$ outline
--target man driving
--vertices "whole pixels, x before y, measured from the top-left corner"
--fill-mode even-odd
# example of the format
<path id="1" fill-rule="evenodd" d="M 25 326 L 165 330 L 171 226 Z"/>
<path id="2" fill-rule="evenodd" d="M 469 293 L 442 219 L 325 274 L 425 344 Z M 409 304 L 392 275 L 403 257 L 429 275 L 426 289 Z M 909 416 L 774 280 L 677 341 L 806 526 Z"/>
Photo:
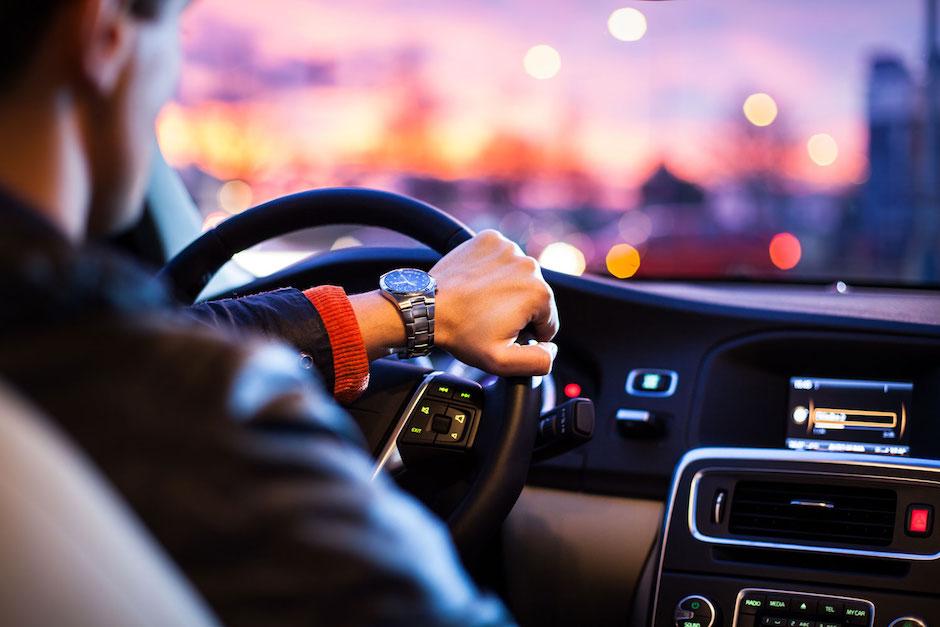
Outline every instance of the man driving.
<path id="1" fill-rule="evenodd" d="M 178 310 L 164 291 L 140 266 L 90 242 L 126 227 L 139 218 L 158 111 L 172 94 L 180 64 L 179 18 L 188 0 L 12 0 L 0 7 L 0 377 L 45 411 L 89 454 L 226 624 L 433 625 L 488 625 L 512 622 L 501 603 L 477 590 L 460 566 L 444 525 L 384 476 L 371 482 L 372 462 L 352 421 L 334 400 L 351 401 L 368 385 L 368 361 L 415 344 L 395 305 L 378 290 L 348 297 L 339 287 L 317 286 L 303 292 L 289 289 Z M 557 349 L 550 341 L 559 328 L 553 297 L 535 262 L 498 233 L 485 231 L 444 257 L 429 273 L 437 282 L 434 343 L 465 362 L 499 375 L 537 375 L 549 372 Z M 298 366 L 297 348 L 312 358 L 319 382 Z M 538 343 L 516 344 L 521 329 L 533 328 Z"/>

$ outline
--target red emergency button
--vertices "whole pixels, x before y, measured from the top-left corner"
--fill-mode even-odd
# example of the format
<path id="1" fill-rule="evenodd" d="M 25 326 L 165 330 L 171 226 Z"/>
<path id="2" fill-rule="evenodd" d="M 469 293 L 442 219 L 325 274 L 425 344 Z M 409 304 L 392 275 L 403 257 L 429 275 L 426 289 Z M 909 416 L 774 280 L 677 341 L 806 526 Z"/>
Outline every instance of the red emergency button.
<path id="1" fill-rule="evenodd" d="M 912 504 L 907 509 L 905 529 L 908 536 L 925 537 L 929 536 L 932 530 L 933 506 L 924 504 Z"/>

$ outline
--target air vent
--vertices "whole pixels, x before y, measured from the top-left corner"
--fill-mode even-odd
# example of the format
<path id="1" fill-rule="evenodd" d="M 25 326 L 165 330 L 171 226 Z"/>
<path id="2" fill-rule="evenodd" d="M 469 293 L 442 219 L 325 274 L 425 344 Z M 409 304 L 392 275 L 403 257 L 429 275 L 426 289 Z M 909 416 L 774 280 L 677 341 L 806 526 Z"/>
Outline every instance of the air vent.
<path id="1" fill-rule="evenodd" d="M 753 537 L 760 537 L 813 543 L 817 542 L 866 546 L 887 546 L 892 542 L 896 515 L 897 495 L 894 490 L 861 488 L 839 485 L 826 485 L 792 482 L 740 481 L 735 486 L 730 510 L 729 529 L 732 534 Z"/>

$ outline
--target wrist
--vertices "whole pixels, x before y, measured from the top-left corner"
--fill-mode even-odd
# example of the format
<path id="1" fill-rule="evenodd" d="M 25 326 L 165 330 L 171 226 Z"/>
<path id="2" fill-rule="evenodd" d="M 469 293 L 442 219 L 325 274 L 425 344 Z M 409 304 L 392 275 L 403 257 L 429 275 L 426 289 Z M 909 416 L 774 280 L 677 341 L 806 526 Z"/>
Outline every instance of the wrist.
<path id="1" fill-rule="evenodd" d="M 448 299 L 449 294 L 449 290 L 438 283 L 438 289 L 435 298 L 435 345 L 446 350 L 451 345 L 453 325 L 448 318 L 448 313 L 453 311 Z"/>
<path id="2" fill-rule="evenodd" d="M 369 292 L 351 296 L 350 301 L 362 334 L 370 361 L 386 355 L 392 349 L 403 345 L 405 341 L 405 332 L 404 325 L 396 306 L 383 296 L 379 289 Z"/>

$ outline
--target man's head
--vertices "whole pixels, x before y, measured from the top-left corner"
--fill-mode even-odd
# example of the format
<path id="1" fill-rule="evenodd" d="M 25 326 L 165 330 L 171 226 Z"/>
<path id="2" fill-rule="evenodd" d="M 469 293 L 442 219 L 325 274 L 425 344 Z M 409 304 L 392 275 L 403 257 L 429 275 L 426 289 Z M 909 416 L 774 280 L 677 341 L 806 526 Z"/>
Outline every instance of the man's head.
<path id="1" fill-rule="evenodd" d="M 84 197 L 82 232 L 105 233 L 125 225 L 135 218 L 141 204 L 152 153 L 154 121 L 161 107 L 172 94 L 178 76 L 180 60 L 178 17 L 188 0 L 5 0 L 0 6 L 0 107 L 7 128 L 16 122 L 17 114 L 25 121 L 47 110 L 51 122 L 60 125 L 61 145 L 47 138 L 50 149 L 68 154 L 56 156 L 65 163 L 33 164 L 37 167 L 68 169 L 71 191 Z"/>

